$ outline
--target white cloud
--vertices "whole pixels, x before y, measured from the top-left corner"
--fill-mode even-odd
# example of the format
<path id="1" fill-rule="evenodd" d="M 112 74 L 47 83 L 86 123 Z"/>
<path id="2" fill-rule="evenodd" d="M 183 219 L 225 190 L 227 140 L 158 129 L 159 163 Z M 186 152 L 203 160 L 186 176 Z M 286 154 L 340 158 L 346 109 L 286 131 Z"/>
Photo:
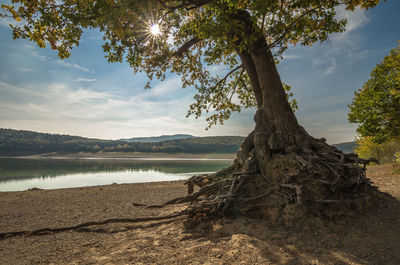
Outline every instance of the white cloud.
<path id="1" fill-rule="evenodd" d="M 332 40 L 338 40 L 342 42 L 346 42 L 347 44 L 352 43 L 354 38 L 353 33 L 355 31 L 361 28 L 367 24 L 368 24 L 369 20 L 369 19 L 366 14 L 366 11 L 362 9 L 358 8 L 357 7 L 354 11 L 346 10 L 344 6 L 339 6 L 336 10 L 337 12 L 336 17 L 339 19 L 346 19 L 347 21 L 346 28 L 344 32 L 335 34 L 333 35 Z"/>
<path id="2" fill-rule="evenodd" d="M 91 79 L 83 78 L 79 78 L 74 80 L 76 82 L 94 82 L 98 80 L 96 79 Z"/>
<path id="3" fill-rule="evenodd" d="M 159 83 L 159 84 L 149 90 L 145 90 L 145 94 L 149 94 L 146 96 L 159 96 L 157 97 L 163 96 L 170 95 L 176 92 L 178 92 L 178 90 L 182 90 L 182 83 L 179 77 L 174 77 Z"/>
<path id="4" fill-rule="evenodd" d="M 3 98 L 4 100 L 4 96 L 10 94 L 14 95 L 16 97 L 19 95 L 29 95 L 30 97 L 33 96 L 42 96 L 42 94 L 34 90 L 23 88 L 9 84 L 5 82 L 0 81 L 0 91 L 2 95 L 2 97 L 0 97 L 0 103 Z"/>
<path id="5" fill-rule="evenodd" d="M 88 73 L 92 72 L 88 69 L 84 67 L 77 64 L 71 64 L 66 62 L 62 60 L 57 60 L 56 63 L 60 65 L 68 67 L 77 69 L 85 72 L 90 72 Z"/>
<path id="6" fill-rule="evenodd" d="M 357 126 L 354 124 L 349 124 L 347 121 L 347 109 L 341 109 L 337 110 L 329 111 L 318 109 L 314 109 L 314 111 L 305 111 L 299 110 L 300 113 L 297 113 L 297 116 L 300 123 L 311 135 L 317 138 L 323 137 L 327 139 L 330 144 L 338 143 L 342 142 L 351 141 L 354 139 L 355 131 Z"/>
<path id="7" fill-rule="evenodd" d="M 47 62 L 51 60 L 45 56 L 44 56 L 40 54 L 34 50 L 33 51 L 34 46 L 32 45 L 25 45 L 25 47 L 30 47 L 28 48 L 30 49 L 26 48 L 25 51 L 28 51 L 30 55 L 33 55 L 31 56 L 38 58 L 40 61 Z"/>
<path id="8" fill-rule="evenodd" d="M 333 74 L 335 69 L 336 69 L 337 64 L 335 59 L 333 58 L 335 57 L 327 56 L 322 56 L 312 59 L 312 67 L 318 70 L 318 71 L 322 71 L 322 75 L 327 76 Z"/>
<path id="9" fill-rule="evenodd" d="M 341 19 L 345 19 L 347 20 L 346 29 L 347 32 L 350 32 L 359 28 L 367 24 L 369 21 L 368 17 L 366 15 L 366 11 L 357 7 L 354 11 L 346 10 L 344 6 L 340 6 L 336 9 L 337 13 L 337 18 Z M 339 34 L 342 35 L 344 34 Z"/>
<path id="10" fill-rule="evenodd" d="M 366 50 L 350 50 L 346 55 L 348 58 L 354 62 L 367 58 L 371 56 L 372 56 L 373 53 L 374 52 L 368 49 L 364 49 Z"/>
<path id="11" fill-rule="evenodd" d="M 332 59 L 331 58 L 329 66 L 323 71 L 323 75 L 326 76 L 332 74 L 336 68 L 336 60 Z"/>
<path id="12" fill-rule="evenodd" d="M 57 133 L 64 133 L 91 137 L 108 138 L 116 138 L 174 133 L 186 133 L 197 134 L 197 130 L 202 130 L 207 126 L 203 121 L 185 118 L 187 105 L 191 100 L 191 95 L 174 98 L 177 89 L 181 89 L 178 79 L 172 79 L 163 87 L 163 83 L 155 87 L 154 91 L 145 91 L 133 97 L 122 97 L 117 94 L 97 91 L 84 88 L 74 88 L 70 85 L 61 83 L 45 85 L 41 85 L 40 91 L 34 88 L 17 87 L 4 83 L 0 83 L 0 92 L 8 96 L 0 98 L 0 123 L 2 127 L 34 130 Z M 165 99 L 168 95 L 173 98 Z"/>
<path id="13" fill-rule="evenodd" d="M 37 71 L 35 69 L 27 68 L 19 68 L 16 70 L 23 72 L 30 72 Z"/>
<path id="14" fill-rule="evenodd" d="M 283 60 L 289 60 L 300 59 L 301 57 L 301 56 L 298 52 L 297 54 L 293 52 L 294 53 L 284 53 L 283 56 Z"/>
<path id="15" fill-rule="evenodd" d="M 326 42 L 320 45 L 316 44 L 312 47 L 302 47 L 298 46 L 289 48 L 289 54 L 284 54 L 284 59 L 297 59 L 299 58 L 307 60 L 307 58 L 311 58 L 312 66 L 311 70 L 317 72 L 323 76 L 330 76 L 335 74 L 338 70 L 339 72 L 338 65 L 348 65 L 355 64 L 360 60 L 364 59 L 370 56 L 373 51 L 363 48 L 365 40 L 361 30 L 370 21 L 365 10 L 357 8 L 353 11 L 345 10 L 344 6 L 337 8 L 337 19 L 346 19 L 348 21 L 345 32 L 332 34 L 328 42 Z"/>
<path id="16" fill-rule="evenodd" d="M 92 73 L 94 72 L 85 67 L 75 63 L 69 63 L 63 60 L 59 59 L 53 60 L 55 59 L 50 57 L 40 54 L 33 43 L 29 45 L 24 45 L 24 52 L 28 53 L 29 55 L 39 59 L 40 61 L 65 67 L 72 68 L 88 73 Z M 93 80 L 94 81 L 93 79 L 83 79 L 85 78 L 79 79 L 79 77 L 76 81 L 83 81 L 89 82 Z M 29 69 L 27 68 L 21 68 L 24 69 Z"/>

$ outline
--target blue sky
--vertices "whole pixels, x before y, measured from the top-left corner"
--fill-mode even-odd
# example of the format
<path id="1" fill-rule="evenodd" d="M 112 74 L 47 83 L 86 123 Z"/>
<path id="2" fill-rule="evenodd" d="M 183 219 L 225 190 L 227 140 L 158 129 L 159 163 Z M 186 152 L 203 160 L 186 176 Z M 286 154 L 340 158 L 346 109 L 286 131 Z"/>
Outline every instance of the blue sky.
<path id="1" fill-rule="evenodd" d="M 106 61 L 101 47 L 102 43 L 101 34 L 96 31 L 86 31 L 78 48 L 73 49 L 71 57 L 66 60 L 59 59 L 55 51 L 48 48 L 42 50 L 28 40 L 12 40 L 7 21 L 0 19 L 0 128 L 20 129 L 107 139 L 114 139 L 165 134 L 186 133 L 198 136 L 225 135 L 246 135 L 254 128 L 253 117 L 255 110 L 247 110 L 233 116 L 223 125 L 216 125 L 206 132 L 204 119 L 185 118 L 187 110 L 195 92 L 193 88 L 181 88 L 179 76 L 170 75 L 165 82 L 154 82 L 151 90 L 142 89 L 147 80 L 144 74 L 133 75 L 132 71 L 126 63 L 111 64 Z M 369 11 L 357 10 L 351 13 L 339 8 L 338 16 L 348 18 L 347 32 L 331 35 L 330 41 L 310 47 L 292 47 L 285 53 L 284 58 L 278 66 L 282 80 L 291 86 L 295 97 L 299 103 L 299 110 L 295 113 L 299 121 L 312 136 L 319 137 L 326 137 L 329 143 L 335 143 L 354 140 L 356 125 L 348 123 L 347 118 L 348 107 L 356 90 L 369 78 L 369 74 L 376 64 L 395 47 L 400 39 L 400 1 L 388 1 Z"/>

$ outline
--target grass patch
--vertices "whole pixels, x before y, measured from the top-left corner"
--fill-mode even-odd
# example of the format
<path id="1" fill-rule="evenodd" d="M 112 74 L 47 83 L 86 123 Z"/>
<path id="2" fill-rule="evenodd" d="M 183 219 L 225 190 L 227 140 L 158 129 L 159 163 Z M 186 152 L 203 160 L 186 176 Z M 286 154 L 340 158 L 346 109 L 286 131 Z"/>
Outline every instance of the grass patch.
<path id="1" fill-rule="evenodd" d="M 392 172 L 392 174 L 400 174 L 400 168 L 396 168 L 398 169 L 394 169 Z"/>

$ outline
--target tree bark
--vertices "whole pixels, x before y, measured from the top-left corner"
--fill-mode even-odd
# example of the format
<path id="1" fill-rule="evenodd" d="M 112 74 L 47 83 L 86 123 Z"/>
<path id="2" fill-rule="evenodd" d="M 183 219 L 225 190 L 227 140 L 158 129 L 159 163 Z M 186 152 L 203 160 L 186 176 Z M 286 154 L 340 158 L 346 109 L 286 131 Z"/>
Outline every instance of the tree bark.
<path id="1" fill-rule="evenodd" d="M 253 60 L 250 54 L 246 51 L 239 51 L 237 52 L 242 62 L 242 64 L 246 71 L 250 79 L 250 81 L 257 104 L 257 108 L 262 108 L 263 102 L 263 97 L 260 85 L 257 74 L 256 68 L 254 64 Z"/>
<path id="2" fill-rule="evenodd" d="M 294 130 L 298 130 L 299 126 L 296 118 L 289 104 L 278 72 L 273 57 L 264 37 L 260 37 L 249 47 L 251 56 L 255 66 L 263 97 L 263 103 L 262 107 L 266 120 L 274 125 L 276 130 L 282 132 Z"/>

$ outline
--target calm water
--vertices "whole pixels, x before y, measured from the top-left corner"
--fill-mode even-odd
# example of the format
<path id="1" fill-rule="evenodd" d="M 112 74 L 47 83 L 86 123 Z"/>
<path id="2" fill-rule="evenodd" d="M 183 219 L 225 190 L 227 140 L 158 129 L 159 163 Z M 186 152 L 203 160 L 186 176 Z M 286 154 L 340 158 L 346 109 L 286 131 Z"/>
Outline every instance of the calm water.
<path id="1" fill-rule="evenodd" d="M 232 164 L 232 160 L 144 160 L 86 159 L 73 160 L 59 159 L 18 159 L 0 158 L 0 191 L 20 191 L 35 187 L 45 189 L 49 189 L 75 187 L 103 185 L 115 183 L 132 183 L 162 181 L 179 180 L 187 179 L 194 174 L 215 172 Z"/>

